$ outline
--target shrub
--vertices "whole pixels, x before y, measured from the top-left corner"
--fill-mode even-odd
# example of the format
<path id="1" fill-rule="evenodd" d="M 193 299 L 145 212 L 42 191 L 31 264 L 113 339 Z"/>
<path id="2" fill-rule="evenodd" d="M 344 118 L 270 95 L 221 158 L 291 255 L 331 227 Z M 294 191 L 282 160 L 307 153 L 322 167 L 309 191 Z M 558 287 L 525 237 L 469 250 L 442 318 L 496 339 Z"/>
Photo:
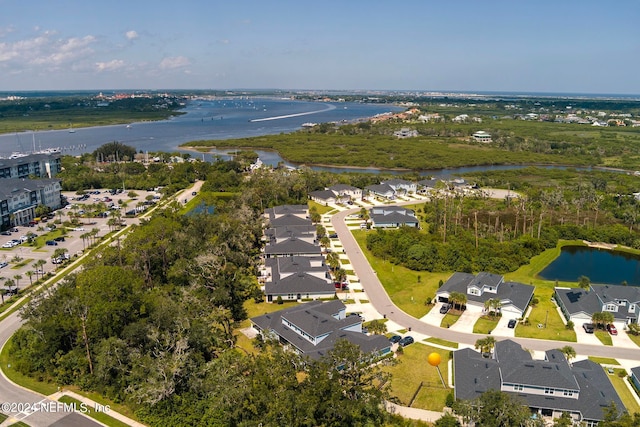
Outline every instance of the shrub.
<path id="1" fill-rule="evenodd" d="M 277 303 L 277 304 L 281 305 L 283 304 L 283 300 L 281 296 L 278 296 L 276 301 Z"/>

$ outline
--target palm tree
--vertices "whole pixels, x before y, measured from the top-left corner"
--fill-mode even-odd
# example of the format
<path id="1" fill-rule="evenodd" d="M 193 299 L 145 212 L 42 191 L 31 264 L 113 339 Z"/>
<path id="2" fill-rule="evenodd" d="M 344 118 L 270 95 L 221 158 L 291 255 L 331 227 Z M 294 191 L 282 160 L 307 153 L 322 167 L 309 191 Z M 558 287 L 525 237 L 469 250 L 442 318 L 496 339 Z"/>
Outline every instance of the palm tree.
<path id="1" fill-rule="evenodd" d="M 451 292 L 448 299 L 449 303 L 453 305 L 455 309 L 462 310 L 462 307 L 466 304 L 467 300 L 467 296 L 463 293 L 459 292 Z"/>
<path id="2" fill-rule="evenodd" d="M 565 356 L 568 362 L 572 359 L 576 357 L 576 352 L 574 348 L 570 346 L 567 345 L 559 349 Z"/>
<path id="3" fill-rule="evenodd" d="M 335 252 L 331 252 L 326 254 L 326 262 L 329 267 L 333 270 L 334 270 L 340 267 L 341 263 L 340 262 L 339 255 Z"/>
<path id="4" fill-rule="evenodd" d="M 376 319 L 368 323 L 368 330 L 372 333 L 376 335 L 381 335 L 386 333 L 387 332 L 387 328 L 386 323 L 378 319 Z"/>
<path id="5" fill-rule="evenodd" d="M 483 354 L 487 353 L 491 353 L 494 347 L 496 342 L 495 338 L 491 336 L 487 336 L 487 337 L 480 339 L 477 340 L 475 344 L 475 348 L 480 350 Z"/>
<path id="6" fill-rule="evenodd" d="M 23 277 L 22 275 L 18 274 L 17 274 L 12 277 L 15 279 L 16 283 L 16 287 L 19 288 L 19 282 Z"/>
<path id="7" fill-rule="evenodd" d="M 34 269 L 36 276 L 36 282 L 38 279 L 38 273 L 39 275 L 38 270 L 39 272 L 38 267 L 39 266 L 38 262 L 34 262 L 32 265 L 32 266 Z"/>
<path id="8" fill-rule="evenodd" d="M 34 275 L 34 271 L 30 270 L 25 273 L 29 279 L 30 281 L 30 286 L 34 285 L 33 284 L 33 281 L 32 276 Z"/>

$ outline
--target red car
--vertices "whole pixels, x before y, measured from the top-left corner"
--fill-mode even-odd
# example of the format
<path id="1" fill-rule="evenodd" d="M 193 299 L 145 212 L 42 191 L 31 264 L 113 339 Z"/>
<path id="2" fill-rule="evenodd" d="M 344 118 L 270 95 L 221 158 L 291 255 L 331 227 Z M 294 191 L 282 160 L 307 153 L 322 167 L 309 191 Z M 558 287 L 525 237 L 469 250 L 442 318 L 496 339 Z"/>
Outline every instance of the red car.
<path id="1" fill-rule="evenodd" d="M 607 327 L 607 329 L 611 335 L 617 335 L 618 333 L 616 327 L 612 324 L 608 324 Z"/>

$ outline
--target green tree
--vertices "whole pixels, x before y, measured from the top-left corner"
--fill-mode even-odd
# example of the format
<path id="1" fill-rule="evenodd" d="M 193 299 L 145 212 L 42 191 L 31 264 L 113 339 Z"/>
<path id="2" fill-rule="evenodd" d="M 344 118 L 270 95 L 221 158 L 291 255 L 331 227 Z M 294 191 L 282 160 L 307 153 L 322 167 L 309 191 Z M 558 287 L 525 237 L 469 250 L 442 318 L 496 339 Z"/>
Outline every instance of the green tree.
<path id="1" fill-rule="evenodd" d="M 495 338 L 491 336 L 487 336 L 487 337 L 480 339 L 477 340 L 475 344 L 475 348 L 480 350 L 483 353 L 491 353 L 494 347 L 496 342 Z"/>
<path id="2" fill-rule="evenodd" d="M 381 335 L 386 333 L 387 332 L 387 328 L 386 323 L 382 321 L 379 319 L 374 319 L 368 323 L 368 331 L 376 335 Z"/>
<path id="3" fill-rule="evenodd" d="M 570 360 L 576 357 L 576 352 L 574 348 L 570 346 L 566 345 L 559 349 L 565 356 L 568 362 L 569 361 L 570 363 Z"/>
<path id="4" fill-rule="evenodd" d="M 573 424 L 573 420 L 569 413 L 567 412 L 563 412 L 561 416 L 557 418 L 554 418 L 554 422 L 553 427 L 571 427 L 575 424 Z"/>
<path id="5" fill-rule="evenodd" d="M 531 414 L 529 409 L 524 402 L 515 397 L 503 392 L 495 390 L 489 390 L 476 399 L 472 405 L 478 409 L 477 413 L 473 418 L 477 425 L 485 427 L 506 427 L 525 426 L 529 425 Z"/>
<path id="6" fill-rule="evenodd" d="M 590 286 L 590 279 L 586 276 L 582 275 L 584 276 L 580 276 L 578 280 L 578 286 L 582 289 L 588 290 Z"/>
<path id="7" fill-rule="evenodd" d="M 435 421 L 434 426 L 437 427 L 460 427 L 461 425 L 458 419 L 454 416 L 448 413 L 445 413 L 445 414 Z"/>

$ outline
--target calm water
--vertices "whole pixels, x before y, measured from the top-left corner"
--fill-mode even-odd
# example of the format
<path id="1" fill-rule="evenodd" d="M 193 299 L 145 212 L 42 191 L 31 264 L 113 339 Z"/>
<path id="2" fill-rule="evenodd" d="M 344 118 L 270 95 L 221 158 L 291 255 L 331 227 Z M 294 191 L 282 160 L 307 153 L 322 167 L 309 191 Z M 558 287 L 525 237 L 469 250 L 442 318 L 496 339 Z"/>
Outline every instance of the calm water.
<path id="1" fill-rule="evenodd" d="M 577 282 L 579 277 L 583 275 L 589 277 L 591 283 L 620 285 L 625 280 L 629 285 L 640 286 L 640 258 L 630 254 L 580 246 L 568 246 L 562 248 L 561 255 L 542 271 L 539 276 L 544 279 L 549 280 L 572 281 Z"/>
<path id="2" fill-rule="evenodd" d="M 379 104 L 310 102 L 265 98 L 253 98 L 249 99 L 228 99 L 191 101 L 184 110 L 187 114 L 164 121 L 132 123 L 128 126 L 122 125 L 80 128 L 71 133 L 67 130 L 27 132 L 0 135 L 0 156 L 7 156 L 16 151 L 25 152 L 49 148 L 61 148 L 66 154 L 77 154 L 93 151 L 102 144 L 114 141 L 118 141 L 134 147 L 139 151 L 177 151 L 180 144 L 194 140 L 239 138 L 291 132 L 300 129 L 303 123 L 310 122 L 314 123 L 351 121 L 390 111 L 403 111 L 403 108 Z"/>

